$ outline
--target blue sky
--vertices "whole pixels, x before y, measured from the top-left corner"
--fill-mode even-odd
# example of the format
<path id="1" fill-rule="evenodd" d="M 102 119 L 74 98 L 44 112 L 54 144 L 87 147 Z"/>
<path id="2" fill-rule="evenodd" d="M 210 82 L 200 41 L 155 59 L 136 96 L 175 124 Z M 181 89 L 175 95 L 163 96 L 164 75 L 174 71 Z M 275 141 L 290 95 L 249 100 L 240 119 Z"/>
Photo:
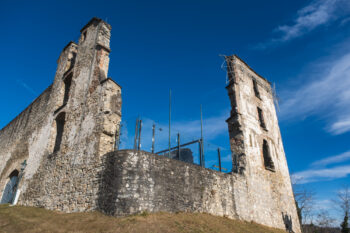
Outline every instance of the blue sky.
<path id="1" fill-rule="evenodd" d="M 131 139 L 136 116 L 141 116 L 144 122 L 142 145 L 145 150 L 150 149 L 151 122 L 156 122 L 158 130 L 156 150 L 165 149 L 168 119 L 168 90 L 172 89 L 172 144 L 176 144 L 176 133 L 180 131 L 183 142 L 199 137 L 199 107 L 203 104 L 205 146 L 208 167 L 216 163 L 215 148 L 221 147 L 224 159 L 224 166 L 230 170 L 227 126 L 224 121 L 229 115 L 230 106 L 226 90 L 225 71 L 220 68 L 224 60 L 218 55 L 237 54 L 259 73 L 275 84 L 280 101 L 278 114 L 286 154 L 290 170 L 302 185 L 315 190 L 321 207 L 330 208 L 336 191 L 344 184 L 349 184 L 350 160 L 350 2 L 345 0 L 283 1 L 278 0 L 264 1 L 255 0 L 239 1 L 208 0 L 190 1 L 27 1 L 17 2 L 2 0 L 0 11 L 2 30 L 0 39 L 1 51 L 0 63 L 2 67 L 0 93 L 0 129 L 4 126 L 27 106 L 52 82 L 56 68 L 56 61 L 63 47 L 71 40 L 77 41 L 80 29 L 95 15 L 112 24 L 112 32 L 109 76 L 122 86 L 124 130 L 124 145 Z"/>

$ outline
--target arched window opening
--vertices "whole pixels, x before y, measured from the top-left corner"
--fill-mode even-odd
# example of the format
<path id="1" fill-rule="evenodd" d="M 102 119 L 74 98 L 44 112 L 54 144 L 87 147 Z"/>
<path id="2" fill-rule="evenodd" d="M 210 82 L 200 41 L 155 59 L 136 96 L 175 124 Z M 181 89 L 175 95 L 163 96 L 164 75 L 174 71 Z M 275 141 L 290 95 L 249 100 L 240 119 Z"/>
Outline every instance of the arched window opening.
<path id="1" fill-rule="evenodd" d="M 56 136 L 54 150 L 53 152 L 56 152 L 60 150 L 61 143 L 63 135 L 65 120 L 65 112 L 61 112 L 56 118 L 56 127 L 57 131 Z"/>
<path id="2" fill-rule="evenodd" d="M 18 170 L 15 170 L 10 174 L 9 179 L 9 180 L 6 185 L 1 199 L 0 204 L 11 203 L 12 203 L 13 199 L 14 199 L 17 188 L 18 182 L 18 178 L 19 174 Z"/>
<path id="3" fill-rule="evenodd" d="M 264 165 L 266 169 L 270 170 L 275 171 L 275 167 L 271 156 L 270 151 L 268 144 L 266 140 L 263 140 L 263 151 Z"/>
<path id="4" fill-rule="evenodd" d="M 64 97 L 63 104 L 66 104 L 68 102 L 70 90 L 72 78 L 72 75 L 70 75 L 64 79 L 64 88 L 65 86 L 64 93 Z"/>

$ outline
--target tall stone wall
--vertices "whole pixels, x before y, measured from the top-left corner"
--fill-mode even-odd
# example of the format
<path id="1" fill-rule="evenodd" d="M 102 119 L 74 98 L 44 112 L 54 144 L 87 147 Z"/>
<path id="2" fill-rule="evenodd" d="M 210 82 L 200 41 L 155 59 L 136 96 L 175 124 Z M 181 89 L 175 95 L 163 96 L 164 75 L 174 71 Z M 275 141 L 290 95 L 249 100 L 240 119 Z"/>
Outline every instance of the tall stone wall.
<path id="1" fill-rule="evenodd" d="M 97 181 L 98 168 L 101 164 L 100 156 L 114 150 L 115 140 L 121 118 L 121 88 L 107 76 L 109 61 L 109 55 L 110 25 L 94 17 L 81 31 L 81 35 L 78 44 L 71 42 L 65 47 L 58 60 L 57 70 L 53 84 L 30 106 L 12 122 L 0 131 L 1 144 L 0 159 L 5 162 L 0 164 L 0 188 L 1 194 L 9 178 L 10 173 L 15 169 L 20 170 L 20 163 L 27 159 L 27 164 L 18 187 L 21 191 L 19 204 L 39 206 L 70 212 L 88 210 L 94 208 L 95 198 L 90 198 L 97 193 Z"/>
<path id="2" fill-rule="evenodd" d="M 49 132 L 48 134 L 49 127 L 46 126 L 48 121 L 47 117 L 50 113 L 49 103 L 52 92 L 52 86 L 50 86 L 37 98 L 20 114 L 12 121 L 0 131 L 0 146 L 1 150 L 0 155 L 0 194 L 4 192 L 5 185 L 9 180 L 9 174 L 14 170 L 20 171 L 21 164 L 24 160 L 28 160 L 28 177 L 32 177 L 34 171 L 40 164 L 40 158 L 43 153 L 45 148 L 40 148 L 42 144 L 47 143 L 47 138 L 49 138 Z"/>
<path id="3" fill-rule="evenodd" d="M 227 87 L 232 106 L 231 115 L 227 121 L 233 158 L 233 173 L 227 174 L 203 168 L 199 166 L 141 151 L 125 150 L 113 152 L 116 138 L 121 120 L 121 87 L 108 77 L 109 56 L 110 50 L 109 45 L 111 26 L 99 19 L 93 18 L 81 31 L 79 43 L 70 42 L 63 50 L 60 56 L 54 81 L 28 108 L 0 131 L 0 193 L 2 193 L 11 173 L 16 169 L 20 171 L 21 164 L 25 159 L 28 163 L 18 187 L 20 191 L 19 204 L 42 207 L 69 212 L 100 210 L 106 213 L 119 216 L 146 211 L 154 212 L 161 211 L 174 212 L 179 211 L 202 212 L 250 221 L 274 227 L 287 228 L 292 222 L 294 233 L 300 231 L 286 160 L 273 101 L 273 94 L 269 82 L 257 74 L 237 56 L 227 57 L 230 84 Z"/>
<path id="4" fill-rule="evenodd" d="M 289 173 L 280 132 L 274 104 L 273 92 L 270 83 L 265 79 L 253 71 L 246 63 L 236 56 L 229 56 L 227 60 L 229 78 L 230 82 L 227 87 L 232 106 L 231 115 L 227 121 L 229 129 L 231 148 L 233 152 L 233 164 L 237 168 L 236 172 L 243 176 L 246 181 L 248 196 L 249 212 L 242 208 L 237 208 L 239 217 L 249 220 L 253 220 L 267 225 L 276 226 L 281 226 L 287 218 L 291 218 L 294 227 L 294 231 L 300 232 L 300 227 L 290 180 Z"/>

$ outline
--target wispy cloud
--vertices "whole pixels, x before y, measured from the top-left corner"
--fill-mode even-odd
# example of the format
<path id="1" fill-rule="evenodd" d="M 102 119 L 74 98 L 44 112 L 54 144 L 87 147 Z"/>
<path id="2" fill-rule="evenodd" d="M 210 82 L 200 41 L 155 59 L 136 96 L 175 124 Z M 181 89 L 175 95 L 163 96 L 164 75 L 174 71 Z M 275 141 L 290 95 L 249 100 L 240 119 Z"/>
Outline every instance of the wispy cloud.
<path id="1" fill-rule="evenodd" d="M 30 86 L 23 81 L 19 79 L 16 79 L 16 82 L 29 92 L 34 95 L 36 96 L 37 94 Z"/>
<path id="2" fill-rule="evenodd" d="M 320 167 L 329 165 L 338 163 L 348 161 L 346 160 L 350 160 L 350 151 L 348 151 L 338 155 L 332 156 L 316 161 L 311 164 L 312 167 Z"/>
<path id="3" fill-rule="evenodd" d="M 282 25 L 277 27 L 276 31 L 281 33 L 280 37 L 276 40 L 287 41 L 301 36 L 306 33 L 320 26 L 325 24 L 331 20 L 337 17 L 335 14 L 336 5 L 341 3 L 341 0 L 319 0 L 313 2 L 309 5 L 301 9 L 297 12 L 297 16 L 293 24 L 289 25 Z"/>
<path id="4" fill-rule="evenodd" d="M 336 59 L 328 59 L 327 63 L 318 64 L 314 70 L 306 73 L 303 75 L 314 81 L 306 82 L 297 89 L 294 90 L 282 91 L 280 96 L 282 100 L 280 106 L 280 110 L 279 115 L 282 120 L 298 119 L 307 117 L 313 115 L 317 115 L 322 117 L 328 121 L 327 130 L 335 135 L 341 134 L 350 131 L 350 52 Z M 317 72 L 321 67 L 324 72 Z"/>
<path id="5" fill-rule="evenodd" d="M 343 178 L 350 174 L 350 165 L 345 165 L 347 166 L 338 166 L 330 168 L 312 169 L 310 169 L 303 171 L 295 173 L 292 175 L 292 179 L 298 183 L 298 184 L 302 184 L 321 181 L 327 180 L 331 180 L 339 178 Z"/>
<path id="6" fill-rule="evenodd" d="M 302 36 L 310 32 L 323 25 L 327 25 L 327 24 L 346 17 L 350 11 L 350 6 L 349 1 L 345 0 L 315 0 L 308 5 L 301 9 L 297 12 L 292 23 L 278 26 L 273 32 L 276 36 L 263 43 L 259 44 L 256 48 L 260 49 L 264 49 L 273 45 L 283 43 Z M 343 24 L 342 22 L 339 23 Z"/>
<path id="7" fill-rule="evenodd" d="M 348 164 L 339 166 L 327 167 L 328 166 L 343 162 L 350 160 L 350 151 L 349 151 L 336 155 L 332 156 L 313 162 L 308 169 L 292 174 L 293 183 L 294 182 L 298 184 L 302 184 L 321 181 L 327 180 L 331 180 L 339 178 L 343 178 L 350 174 L 350 165 Z"/>

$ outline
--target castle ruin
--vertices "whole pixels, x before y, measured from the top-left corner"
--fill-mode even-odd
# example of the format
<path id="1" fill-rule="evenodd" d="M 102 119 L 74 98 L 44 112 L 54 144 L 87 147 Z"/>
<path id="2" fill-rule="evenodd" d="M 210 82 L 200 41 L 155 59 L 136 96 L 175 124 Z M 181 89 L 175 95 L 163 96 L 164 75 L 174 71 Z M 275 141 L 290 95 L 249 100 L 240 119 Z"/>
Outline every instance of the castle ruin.
<path id="1" fill-rule="evenodd" d="M 63 50 L 57 62 L 57 69 L 53 83 L 20 114 L 0 131 L 0 195 L 2 203 L 16 203 L 20 205 L 40 207 L 67 212 L 100 211 L 110 215 L 121 216 L 138 213 L 143 211 L 154 212 L 160 211 L 173 212 L 181 211 L 190 212 L 203 212 L 262 224 L 295 232 L 301 232 L 275 108 L 272 89 L 270 83 L 254 71 L 236 55 L 226 57 L 229 82 L 226 87 L 231 103 L 231 112 L 227 121 L 232 154 L 233 172 L 224 173 L 181 161 L 143 151 L 131 150 L 116 150 L 115 143 L 121 120 L 121 87 L 107 76 L 109 62 L 111 26 L 98 18 L 93 18 L 81 31 L 79 43 L 70 42 Z"/>

